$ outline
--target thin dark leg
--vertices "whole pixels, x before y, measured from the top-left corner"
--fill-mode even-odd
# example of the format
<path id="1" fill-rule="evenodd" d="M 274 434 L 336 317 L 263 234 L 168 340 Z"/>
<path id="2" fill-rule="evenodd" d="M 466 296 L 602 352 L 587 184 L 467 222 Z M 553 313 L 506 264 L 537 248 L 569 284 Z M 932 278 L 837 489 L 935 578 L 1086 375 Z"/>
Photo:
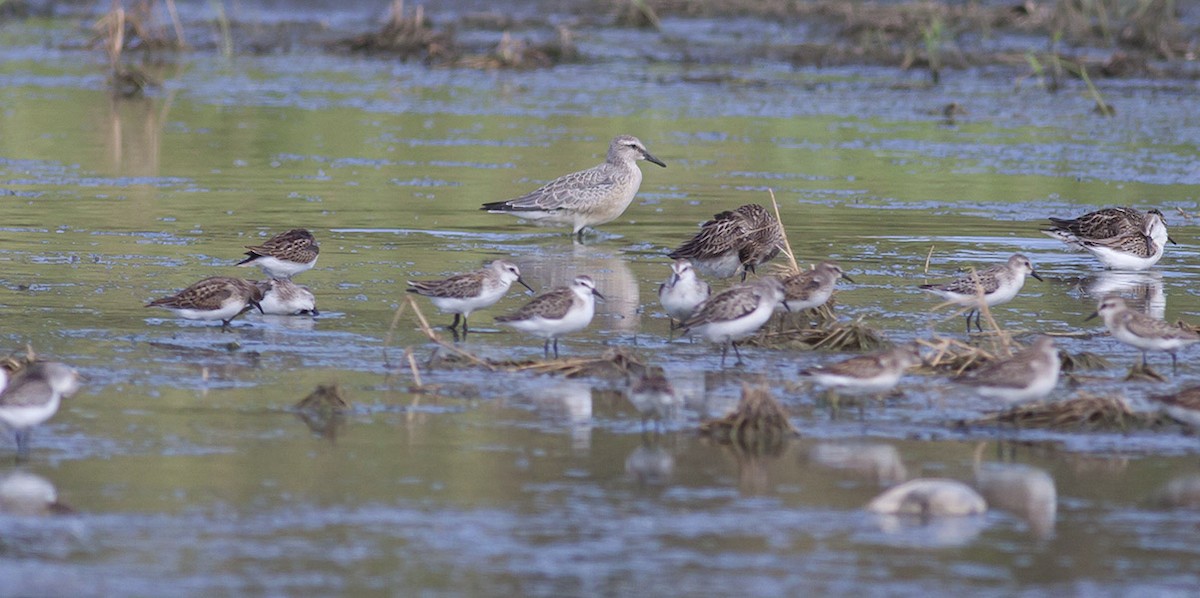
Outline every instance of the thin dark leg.
<path id="1" fill-rule="evenodd" d="M 1147 354 L 1144 350 L 1142 353 L 1143 358 L 1142 361 L 1143 368 L 1147 368 Z"/>
<path id="2" fill-rule="evenodd" d="M 17 460 L 25 460 L 29 455 L 29 442 L 30 430 L 18 430 L 15 432 L 17 447 Z"/>
<path id="3" fill-rule="evenodd" d="M 976 310 L 975 315 L 975 322 L 977 331 L 982 332 L 981 321 L 981 310 Z"/>
<path id="4" fill-rule="evenodd" d="M 737 358 L 737 363 L 734 365 L 743 365 L 743 361 L 740 355 L 740 352 L 738 348 L 738 343 L 734 342 L 730 343 L 734 350 Z"/>
<path id="5" fill-rule="evenodd" d="M 971 325 L 971 318 L 974 310 L 967 312 L 966 317 L 966 332 L 969 336 Z"/>
<path id="6" fill-rule="evenodd" d="M 464 339 L 468 332 L 468 325 L 467 316 L 463 314 L 462 321 L 462 332 Z"/>
<path id="7" fill-rule="evenodd" d="M 544 358 L 549 358 L 550 340 L 551 339 L 547 339 L 544 344 Z"/>
<path id="8" fill-rule="evenodd" d="M 221 331 L 224 332 L 231 332 L 231 324 L 232 318 L 228 320 L 222 320 L 222 324 Z"/>
<path id="9" fill-rule="evenodd" d="M 559 350 L 557 340 L 557 338 L 554 338 L 553 341 L 554 355 L 555 359 L 559 359 Z"/>
<path id="10" fill-rule="evenodd" d="M 447 330 L 448 329 L 452 331 L 456 331 L 459 325 L 460 319 L 460 314 L 454 313 L 454 318 L 451 324 L 447 326 Z"/>
<path id="11" fill-rule="evenodd" d="M 1177 358 L 1176 354 L 1173 352 L 1169 355 L 1171 355 L 1172 361 L 1172 371 L 1173 375 L 1177 375 Z"/>
<path id="12" fill-rule="evenodd" d="M 724 367 L 727 353 L 729 345 L 728 343 L 722 345 L 721 364 L 722 369 Z"/>

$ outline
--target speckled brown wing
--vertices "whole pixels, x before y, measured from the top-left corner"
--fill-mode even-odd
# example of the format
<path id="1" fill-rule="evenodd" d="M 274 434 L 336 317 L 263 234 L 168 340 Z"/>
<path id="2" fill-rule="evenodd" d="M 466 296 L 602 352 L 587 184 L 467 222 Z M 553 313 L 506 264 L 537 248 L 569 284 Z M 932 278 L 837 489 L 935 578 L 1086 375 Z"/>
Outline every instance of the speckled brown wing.
<path id="1" fill-rule="evenodd" d="M 246 289 L 247 294 L 256 294 L 261 301 L 262 291 L 248 282 L 226 277 L 212 277 L 200 281 L 173 295 L 151 301 L 146 307 L 158 306 L 178 309 L 213 310 L 220 308 L 225 301 L 237 294 L 239 288 Z"/>
<path id="2" fill-rule="evenodd" d="M 464 298 L 477 297 L 482 294 L 483 284 L 483 276 L 479 271 L 452 276 L 443 280 L 420 281 L 408 281 L 409 291 L 424 296 L 442 298 Z"/>
<path id="3" fill-rule="evenodd" d="M 751 271 L 757 266 L 768 262 L 780 253 L 784 238 L 781 225 L 763 206 L 756 204 L 747 204 L 735 209 L 745 219 L 746 240 L 739 251 L 739 260 Z"/>
<path id="4" fill-rule="evenodd" d="M 1179 407 L 1200 412 L 1200 386 L 1193 386 L 1182 390 L 1172 395 L 1163 395 L 1151 396 L 1150 398 L 1166 405 Z"/>
<path id="5" fill-rule="evenodd" d="M 849 359 L 815 368 L 810 371 L 852 377 L 869 378 L 880 375 L 889 369 L 888 365 L 884 363 L 884 355 L 873 354 L 854 357 Z"/>
<path id="6" fill-rule="evenodd" d="M 995 292 L 1000 286 L 999 276 L 1008 269 L 1006 265 L 998 265 L 976 271 L 974 275 L 969 274 L 950 282 L 939 285 L 922 285 L 921 288 L 928 288 L 941 290 L 947 292 L 965 295 L 971 295 L 977 293 L 977 284 L 982 286 L 985 295 Z"/>
<path id="7" fill-rule="evenodd" d="M 1039 357 L 1039 352 L 1027 349 L 1008 359 L 991 363 L 954 379 L 958 383 L 973 386 L 982 386 L 1002 388 L 1022 388 L 1026 387 L 1033 372 L 1032 362 Z"/>
<path id="8" fill-rule="evenodd" d="M 785 299 L 791 301 L 795 300 L 804 301 L 821 288 L 821 284 L 816 277 L 816 270 L 808 270 L 788 277 L 782 280 L 785 293 Z"/>
<path id="9" fill-rule="evenodd" d="M 1141 337 L 1151 337 L 1167 339 L 1200 340 L 1200 335 L 1194 332 L 1171 324 L 1163 320 L 1159 320 L 1127 309 L 1121 316 L 1127 329 L 1132 333 Z"/>
<path id="10" fill-rule="evenodd" d="M 751 285 L 737 285 L 710 298 L 700 305 L 696 314 L 683 323 L 683 328 L 690 328 L 708 323 L 732 320 L 746 316 L 758 308 L 761 294 L 758 288 Z"/>
<path id="11" fill-rule="evenodd" d="M 248 257 L 237 265 L 241 265 L 262 257 L 274 257 L 278 259 L 298 263 L 307 263 L 316 259 L 319 254 L 319 247 L 311 233 L 305 229 L 293 229 L 275 236 L 260 245 L 246 246 Z"/>
<path id="12" fill-rule="evenodd" d="M 564 287 L 552 290 L 535 298 L 512 314 L 503 315 L 495 317 L 495 322 L 507 322 L 528 320 L 538 317 L 554 320 L 564 318 L 573 304 L 574 292 L 569 288 Z"/>
<path id="13" fill-rule="evenodd" d="M 1074 219 L 1048 218 L 1057 229 L 1068 232 L 1081 239 L 1095 240 L 1112 238 L 1140 232 L 1143 224 L 1144 214 L 1132 207 L 1117 207 L 1103 209 L 1088 213 Z"/>
<path id="14" fill-rule="evenodd" d="M 712 219 L 701 225 L 701 231 L 667 256 L 673 259 L 690 259 L 695 260 L 712 259 L 732 251 L 739 251 L 744 244 L 749 235 L 748 223 L 744 217 L 735 211 L 725 211 L 714 215 Z"/>
<path id="15" fill-rule="evenodd" d="M 1105 247 L 1141 258 L 1146 258 L 1154 254 L 1157 248 L 1153 238 L 1139 231 L 1135 231 L 1118 237 L 1099 239 L 1083 239 L 1079 241 L 1082 245 L 1092 247 Z"/>
<path id="16" fill-rule="evenodd" d="M 33 365 L 15 377 L 0 396 L 0 407 L 35 407 L 45 405 L 53 394 L 53 390 L 44 376 L 40 375 L 34 370 L 37 366 Z"/>
<path id="17" fill-rule="evenodd" d="M 559 209 L 580 209 L 609 198 L 612 194 L 612 189 L 620 183 L 611 165 L 605 163 L 589 169 L 562 176 L 523 196 L 508 200 L 484 204 L 482 209 L 487 210 L 512 211 L 551 211 Z"/>

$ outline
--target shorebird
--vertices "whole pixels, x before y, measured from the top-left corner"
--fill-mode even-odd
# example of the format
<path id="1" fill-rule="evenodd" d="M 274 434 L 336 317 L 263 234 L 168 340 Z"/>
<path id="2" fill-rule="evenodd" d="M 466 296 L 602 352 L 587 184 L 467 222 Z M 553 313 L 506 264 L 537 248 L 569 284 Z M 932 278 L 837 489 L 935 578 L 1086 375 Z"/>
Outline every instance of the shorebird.
<path id="1" fill-rule="evenodd" d="M 853 357 L 842 361 L 801 371 L 799 375 L 810 377 L 817 383 L 829 388 L 832 392 L 844 391 L 857 394 L 872 394 L 881 395 L 893 389 L 908 369 L 922 362 L 918 346 L 911 344 L 906 344 L 878 353 Z"/>
<path id="2" fill-rule="evenodd" d="M 671 419 L 682 402 L 660 366 L 654 366 L 649 368 L 631 384 L 628 394 L 629 400 L 642 417 L 644 427 L 646 420 L 653 418 L 659 422 Z"/>
<path id="3" fill-rule="evenodd" d="M 455 275 L 445 279 L 426 281 L 408 281 L 409 292 L 428 297 L 441 312 L 454 314 L 454 320 L 447 328 L 456 333 L 461 319 L 462 331 L 464 335 L 468 332 L 467 318 L 474 311 L 495 305 L 509 290 L 512 283 L 516 282 L 533 292 L 532 288 L 522 280 L 520 271 L 517 265 L 505 260 L 494 260 L 485 268 L 472 272 Z"/>
<path id="4" fill-rule="evenodd" d="M 305 315 L 318 316 L 319 312 L 315 305 L 315 297 L 308 287 L 296 284 L 287 278 L 276 278 L 254 282 L 264 297 L 260 301 L 260 307 L 263 314 L 270 315 Z"/>
<path id="5" fill-rule="evenodd" d="M 867 511 L 890 515 L 908 515 L 926 517 L 964 516 L 977 515 L 987 512 L 987 503 L 975 490 L 963 483 L 955 480 L 942 478 L 917 478 L 890 488 L 872 500 L 866 507 Z"/>
<path id="6" fill-rule="evenodd" d="M 711 295 L 711 287 L 697 276 L 691 263 L 685 259 L 679 259 L 671 264 L 672 274 L 666 281 L 659 286 L 658 291 L 660 302 L 671 320 L 670 325 L 672 331 L 677 327 L 677 321 L 681 322 L 691 317 L 697 307 Z"/>
<path id="7" fill-rule="evenodd" d="M 712 297 L 700 305 L 695 314 L 680 326 L 685 329 L 685 334 L 693 331 L 722 346 L 721 366 L 723 367 L 729 347 L 733 346 L 739 365 L 742 361 L 738 349 L 738 342 L 752 335 L 768 321 L 778 303 L 783 299 L 784 293 L 782 282 L 774 277 L 764 277 L 753 282 L 736 285 Z"/>
<path id="8" fill-rule="evenodd" d="M 495 317 L 497 323 L 505 324 L 523 332 L 546 339 L 543 353 L 548 357 L 552 341 L 556 360 L 558 356 L 558 338 L 564 335 L 580 331 L 587 327 L 593 318 L 596 298 L 603 300 L 603 295 L 595 289 L 595 283 L 589 276 L 583 275 L 575 278 L 570 286 L 553 289 L 535 298 L 512 314 Z"/>
<path id="9" fill-rule="evenodd" d="M 264 297 L 263 292 L 255 283 L 239 278 L 217 276 L 201 280 L 173 295 L 151 301 L 144 307 L 163 307 L 173 312 L 180 317 L 193 320 L 221 320 L 223 330 L 228 329 L 232 320 L 239 315 L 254 308 L 262 312 L 261 302 Z"/>
<path id="10" fill-rule="evenodd" d="M 611 141 L 605 162 L 592 168 L 562 176 L 523 196 L 513 199 L 483 204 L 481 209 L 493 213 L 508 213 L 522 218 L 554 224 L 572 224 L 574 236 L 582 240 L 584 228 L 597 226 L 616 219 L 624 212 L 638 192 L 643 175 L 636 161 L 646 160 L 662 167 L 667 165 L 649 153 L 638 138 L 628 135 L 619 135 Z"/>
<path id="11" fill-rule="evenodd" d="M 258 266 L 270 278 L 290 278 L 296 274 L 311 269 L 315 264 L 319 256 L 319 247 L 311 233 L 304 229 L 293 229 L 286 232 L 276 235 L 260 245 L 247 246 L 246 258 L 237 264 L 237 266 Z"/>
<path id="12" fill-rule="evenodd" d="M 1192 386 L 1181 390 L 1171 395 L 1158 395 L 1149 397 L 1152 401 L 1160 404 L 1169 416 L 1200 431 L 1200 386 Z"/>
<path id="13" fill-rule="evenodd" d="M 730 211 L 725 211 L 714 215 L 712 219 L 702 224 L 700 232 L 668 255 L 673 259 L 689 259 L 698 271 L 704 275 L 723 279 L 734 276 L 740 268 L 744 282 L 747 274 L 776 256 L 783 245 L 783 232 L 779 222 L 763 206 L 756 204 L 747 204 Z"/>
<path id="14" fill-rule="evenodd" d="M 1110 269 L 1142 270 L 1150 268 L 1160 260 L 1167 242 L 1176 243 L 1169 237 L 1164 216 L 1160 210 L 1152 209 L 1143 213 L 1131 207 L 1119 207 L 1098 210 L 1073 219 L 1050 218 L 1052 227 L 1041 232 L 1066 243 L 1072 250 L 1087 250 Z"/>
<path id="15" fill-rule="evenodd" d="M 16 374 L 0 396 L 0 421 L 14 431 L 19 455 L 28 455 L 29 430 L 47 420 L 56 413 L 63 397 L 69 397 L 78 390 L 81 380 L 77 371 L 64 364 L 55 362 L 35 362 Z"/>
<path id="16" fill-rule="evenodd" d="M 1009 358 L 991 362 L 978 369 L 957 377 L 952 381 L 974 388 L 977 393 L 986 398 L 997 399 L 1011 405 L 1039 400 L 1049 395 L 1057 385 L 1061 363 L 1053 338 L 1039 335 L 1030 346 Z"/>
<path id="17" fill-rule="evenodd" d="M 1010 301 L 1016 296 L 1023 286 L 1027 275 L 1042 281 L 1028 258 L 1020 254 L 1013 254 L 1005 264 L 992 266 L 943 284 L 930 284 L 922 285 L 918 288 L 932 292 L 955 304 L 972 307 L 966 315 L 968 334 L 970 330 L 971 317 L 975 315 L 975 323 L 977 330 L 982 331 L 980 320 L 980 309 L 983 305 L 992 306 Z M 982 303 L 979 295 L 982 291 Z"/>
<path id="18" fill-rule="evenodd" d="M 783 285 L 785 292 L 785 298 L 776 309 L 794 312 L 798 312 L 819 307 L 827 302 L 832 295 L 835 286 L 838 279 L 843 278 L 850 282 L 854 282 L 835 262 L 826 261 L 818 264 L 814 269 L 805 271 L 782 278 Z"/>
<path id="19" fill-rule="evenodd" d="M 1087 317 L 1085 321 L 1100 316 L 1114 338 L 1140 350 L 1143 356 L 1142 365 L 1146 365 L 1148 351 L 1168 352 L 1172 357 L 1173 372 L 1177 371 L 1177 351 L 1200 340 L 1200 335 L 1188 329 L 1181 328 L 1130 309 L 1122 298 L 1114 296 L 1107 296 L 1100 301 L 1096 311 Z"/>
<path id="20" fill-rule="evenodd" d="M 75 512 L 69 506 L 58 501 L 57 491 L 51 482 L 42 477 L 17 468 L 0 477 L 0 513 L 21 516 L 40 516 L 69 514 Z"/>

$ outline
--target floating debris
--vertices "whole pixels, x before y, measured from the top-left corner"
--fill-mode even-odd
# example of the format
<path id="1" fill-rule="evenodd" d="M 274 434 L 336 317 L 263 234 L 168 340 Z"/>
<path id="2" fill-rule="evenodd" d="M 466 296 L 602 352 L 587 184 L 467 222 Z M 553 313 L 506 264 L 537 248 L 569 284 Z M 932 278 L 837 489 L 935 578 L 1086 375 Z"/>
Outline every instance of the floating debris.
<path id="1" fill-rule="evenodd" d="M 799 433 L 789 420 L 788 414 L 765 385 L 751 385 L 743 383 L 741 400 L 733 412 L 722 418 L 703 422 L 700 427 L 701 434 L 711 437 L 722 443 L 733 444 L 747 451 L 766 452 L 781 448 L 788 438 Z"/>
<path id="2" fill-rule="evenodd" d="M 1029 404 L 990 414 L 976 420 L 965 422 L 965 425 L 991 425 L 1004 424 L 1030 428 L 1104 430 L 1125 430 L 1131 428 L 1146 428 L 1162 425 L 1168 421 L 1162 414 L 1134 411 L 1123 397 L 1098 396 L 1082 392 L 1075 397 L 1065 400 Z"/>

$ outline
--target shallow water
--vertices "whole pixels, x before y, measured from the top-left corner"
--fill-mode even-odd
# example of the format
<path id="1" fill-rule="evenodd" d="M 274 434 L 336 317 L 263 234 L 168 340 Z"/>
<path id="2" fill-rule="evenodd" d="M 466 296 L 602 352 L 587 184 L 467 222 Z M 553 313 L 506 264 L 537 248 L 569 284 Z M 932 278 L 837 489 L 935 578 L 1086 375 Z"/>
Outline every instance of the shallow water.
<path id="1" fill-rule="evenodd" d="M 1120 81 L 1105 89 L 1119 116 L 1100 120 L 1081 88 L 1050 95 L 1001 71 L 957 72 L 936 89 L 913 86 L 920 76 L 879 69 L 796 70 L 769 63 L 735 68 L 744 84 L 692 82 L 732 67 L 679 67 L 618 59 L 522 74 L 432 69 L 383 61 L 320 55 L 188 59 L 170 68 L 164 90 L 144 100 L 116 101 L 107 96 L 98 55 L 42 49 L 38 40 L 67 33 L 9 24 L 0 38 L 0 340 L 13 352 L 25 346 L 80 367 L 89 383 L 52 421 L 35 431 L 33 459 L 19 468 L 46 478 L 78 513 L 46 520 L 0 513 L 1 594 L 161 594 L 365 592 L 406 588 L 485 594 L 873 592 L 1182 591 L 1196 587 L 1195 511 L 1160 509 L 1153 496 L 1170 481 L 1196 474 L 1197 437 L 1176 428 L 1120 433 L 965 430 L 949 425 L 990 408 L 936 379 L 908 378 L 902 398 L 858 412 L 831 413 L 795 376 L 799 368 L 842 356 L 747 348 L 744 372 L 717 373 L 719 355 L 703 342 L 670 341 L 654 292 L 668 271 L 664 257 L 712 213 L 776 193 L 792 245 L 803 262 L 836 258 L 856 281 L 838 293 L 839 318 L 861 318 L 895 340 L 960 333 L 961 323 L 915 286 L 1022 251 L 1045 278 L 993 313 L 1009 329 L 1066 333 L 1099 329 L 1083 322 L 1098 295 L 1120 287 L 1166 319 L 1200 319 L 1196 291 L 1197 118 L 1194 82 Z M 560 342 L 567 356 L 597 355 L 616 345 L 663 366 L 688 397 L 684 417 L 660 437 L 646 436 L 619 382 L 436 368 L 421 371 L 432 393 L 411 394 L 405 346 L 424 364 L 433 350 L 409 317 L 388 334 L 406 280 L 472 269 L 498 256 L 515 260 L 532 286 L 543 290 L 586 272 L 609 298 L 588 331 Z M 1018 462 L 1049 472 L 1057 488 L 1057 512 L 1049 522 L 1011 507 L 971 520 L 931 523 L 879 520 L 860 508 L 882 488 L 875 473 L 831 467 L 814 456 L 847 441 L 891 446 L 907 474 L 971 480 L 986 461 Z M 313 230 L 323 249 L 318 267 L 297 277 L 318 296 L 318 318 L 244 317 L 230 334 L 141 305 L 213 274 L 252 275 L 232 266 L 244 246 L 296 225 Z M 641 194 L 625 215 L 581 246 L 559 231 L 477 211 L 480 203 L 516 196 L 559 174 L 597 164 L 613 134 L 636 133 L 669 167 L 646 166 Z M 1176 241 L 1154 272 L 1134 276 L 1109 273 L 1036 232 L 1045 217 L 1125 204 L 1163 208 Z M 765 379 L 791 411 L 802 436 L 776 457 L 748 458 L 694 436 L 697 420 L 729 409 L 745 378 Z M 1187 359 L 1168 384 L 1116 384 L 1136 355 L 1105 335 L 1061 339 L 1065 350 L 1097 352 L 1117 365 L 1082 390 L 1141 397 L 1195 383 L 1200 373 Z M 524 300 L 515 290 L 502 304 L 477 315 L 466 348 L 485 357 L 539 357 L 542 343 L 495 327 L 489 319 Z M 340 383 L 354 407 L 344 420 L 314 432 L 288 408 L 319 384 Z M 584 31 L 588 49 L 647 42 L 648 53 L 667 52 L 649 32 Z M 970 111 L 955 124 L 944 123 L 938 110 L 952 100 Z M 699 37 L 705 24 L 667 23 Z"/>

